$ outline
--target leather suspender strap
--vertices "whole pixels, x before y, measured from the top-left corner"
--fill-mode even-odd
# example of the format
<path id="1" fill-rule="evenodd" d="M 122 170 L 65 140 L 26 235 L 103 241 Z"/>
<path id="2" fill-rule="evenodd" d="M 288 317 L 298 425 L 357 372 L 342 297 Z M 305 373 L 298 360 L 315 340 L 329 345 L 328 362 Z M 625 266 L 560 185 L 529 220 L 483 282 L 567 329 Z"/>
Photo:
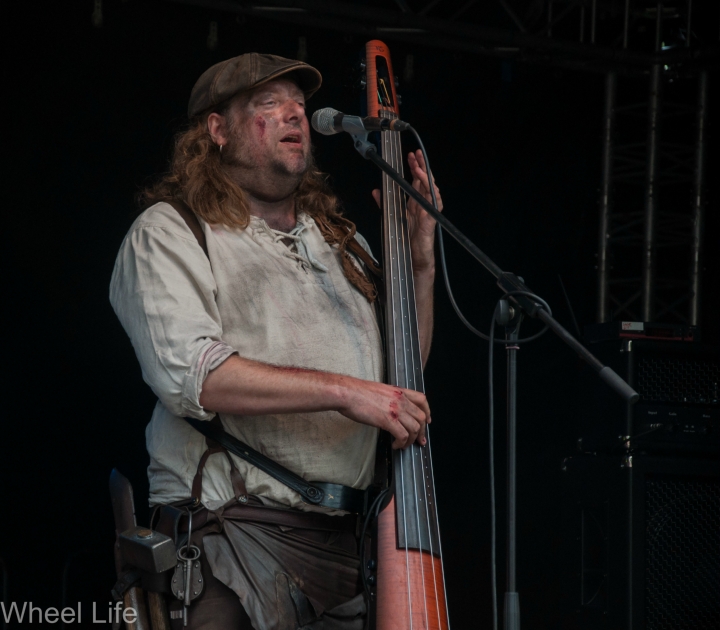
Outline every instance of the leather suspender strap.
<path id="1" fill-rule="evenodd" d="M 347 248 L 361 259 L 367 269 L 377 278 L 382 278 L 383 273 L 381 268 L 377 265 L 369 253 L 361 245 L 354 236 L 347 244 Z"/>
<path id="2" fill-rule="evenodd" d="M 207 244 L 204 232 L 200 223 L 196 215 L 185 202 L 176 198 L 168 202 L 181 216 L 193 234 L 209 260 Z"/>
<path id="3" fill-rule="evenodd" d="M 242 503 L 246 503 L 248 499 L 248 493 L 243 479 L 227 450 L 211 438 L 206 437 L 207 449 L 201 457 L 192 484 L 191 497 L 199 503 L 202 498 L 202 487 L 203 471 L 208 458 L 212 455 L 218 453 L 224 453 L 228 460 L 230 467 L 230 476 L 234 494 L 236 500 Z M 223 429 L 220 418 L 217 414 L 209 423 L 221 432 Z"/>

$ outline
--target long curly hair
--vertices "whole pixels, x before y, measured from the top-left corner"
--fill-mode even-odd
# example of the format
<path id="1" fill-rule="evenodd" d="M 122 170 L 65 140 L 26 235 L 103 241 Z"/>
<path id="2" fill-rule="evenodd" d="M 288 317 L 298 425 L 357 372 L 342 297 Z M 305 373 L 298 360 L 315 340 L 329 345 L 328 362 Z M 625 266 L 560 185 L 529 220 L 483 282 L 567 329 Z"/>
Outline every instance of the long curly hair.
<path id="1" fill-rule="evenodd" d="M 177 134 L 169 170 L 152 185 L 141 192 L 137 199 L 142 209 L 161 201 L 169 202 L 178 199 L 184 202 L 200 217 L 208 223 L 243 229 L 248 226 L 250 215 L 246 194 L 240 186 L 231 178 L 223 167 L 221 152 L 210 136 L 207 125 L 208 117 L 212 111 L 224 115 L 232 126 L 229 102 L 191 120 L 189 126 Z M 295 192 L 296 210 L 305 212 L 314 219 L 326 242 L 337 247 L 344 273 L 350 282 L 360 290 L 371 303 L 377 298 L 377 292 L 373 284 L 359 268 L 347 251 L 347 245 L 355 237 L 356 225 L 342 215 L 339 200 L 329 187 L 326 174 L 319 171 L 311 157 L 311 163 L 301 180 Z"/>

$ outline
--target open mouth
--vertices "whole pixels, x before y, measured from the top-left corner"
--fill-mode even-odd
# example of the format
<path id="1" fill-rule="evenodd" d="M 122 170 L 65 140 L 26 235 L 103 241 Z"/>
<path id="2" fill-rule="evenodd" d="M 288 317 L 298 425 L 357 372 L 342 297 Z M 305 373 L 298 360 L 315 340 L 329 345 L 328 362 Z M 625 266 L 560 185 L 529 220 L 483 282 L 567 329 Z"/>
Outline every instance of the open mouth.
<path id="1" fill-rule="evenodd" d="M 302 138 L 300 132 L 290 132 L 284 136 L 281 140 L 282 143 L 298 144 L 302 144 Z"/>

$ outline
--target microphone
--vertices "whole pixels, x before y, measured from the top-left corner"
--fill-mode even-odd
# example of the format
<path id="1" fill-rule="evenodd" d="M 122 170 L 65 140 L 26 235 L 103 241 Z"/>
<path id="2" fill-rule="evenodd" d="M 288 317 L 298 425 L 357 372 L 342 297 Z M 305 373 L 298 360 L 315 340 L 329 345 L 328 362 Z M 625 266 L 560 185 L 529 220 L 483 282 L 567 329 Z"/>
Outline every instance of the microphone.
<path id="1" fill-rule="evenodd" d="M 361 117 L 344 114 L 332 108 L 322 108 L 313 114 L 311 123 L 313 128 L 318 132 L 325 135 L 331 135 L 343 132 L 354 134 L 363 132 L 378 131 L 403 131 L 410 128 L 410 124 L 397 119 L 391 119 L 375 117 Z"/>

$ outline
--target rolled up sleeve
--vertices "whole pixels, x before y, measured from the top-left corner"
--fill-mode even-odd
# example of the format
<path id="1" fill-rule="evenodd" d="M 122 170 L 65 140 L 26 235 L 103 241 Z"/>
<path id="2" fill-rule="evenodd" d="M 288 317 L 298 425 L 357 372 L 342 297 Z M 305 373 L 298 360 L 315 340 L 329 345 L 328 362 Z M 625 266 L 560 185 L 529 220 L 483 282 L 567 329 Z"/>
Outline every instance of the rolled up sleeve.
<path id="1" fill-rule="evenodd" d="M 203 410 L 199 401 L 203 382 L 208 373 L 236 351 L 222 340 L 222 326 L 215 299 L 217 289 L 209 261 L 189 230 L 185 233 L 183 225 L 166 226 L 138 220 L 124 240 L 117 257 L 110 288 L 110 301 L 131 341 L 141 366 L 143 378 L 167 409 L 175 415 L 210 420 L 214 413 Z"/>

